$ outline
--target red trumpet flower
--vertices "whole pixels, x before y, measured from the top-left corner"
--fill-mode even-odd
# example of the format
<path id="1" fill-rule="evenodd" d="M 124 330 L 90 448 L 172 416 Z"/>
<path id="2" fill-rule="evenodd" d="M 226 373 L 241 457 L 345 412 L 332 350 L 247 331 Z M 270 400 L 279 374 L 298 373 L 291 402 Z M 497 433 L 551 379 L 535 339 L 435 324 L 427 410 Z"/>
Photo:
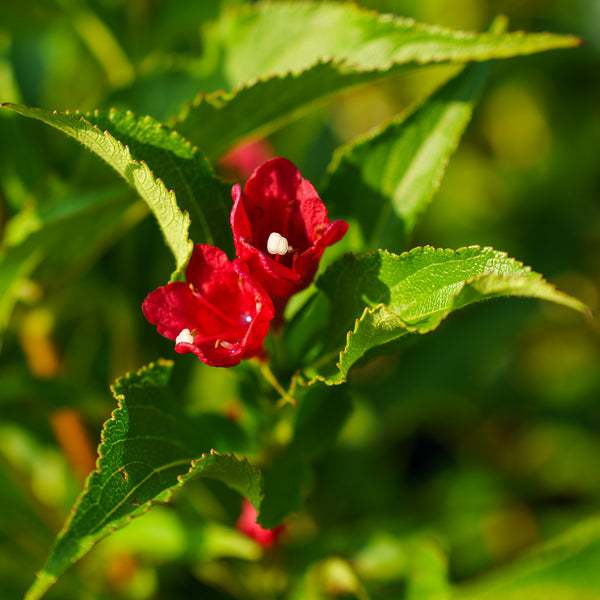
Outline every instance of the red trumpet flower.
<path id="1" fill-rule="evenodd" d="M 202 362 L 212 366 L 230 367 L 238 364 L 242 359 L 260 355 L 263 351 L 263 343 L 274 315 L 274 308 L 271 299 L 249 274 L 245 263 L 238 259 L 230 262 L 223 251 L 210 245 L 199 244 L 195 246 L 186 271 L 186 282 L 172 282 L 151 292 L 145 299 L 142 308 L 147 319 L 156 326 L 160 334 L 176 342 L 175 349 L 178 353 L 194 352 Z"/>
<path id="2" fill-rule="evenodd" d="M 274 158 L 264 163 L 255 170 L 246 183 L 243 193 L 239 184 L 233 186 L 232 193 L 234 204 L 231 214 L 231 222 L 237 256 L 246 262 L 251 274 L 274 300 L 276 305 L 281 306 L 293 294 L 308 286 L 313 279 L 325 248 L 341 240 L 348 228 L 347 223 L 341 220 L 330 223 L 326 208 L 311 183 L 305 179 L 291 162 L 283 158 Z"/>

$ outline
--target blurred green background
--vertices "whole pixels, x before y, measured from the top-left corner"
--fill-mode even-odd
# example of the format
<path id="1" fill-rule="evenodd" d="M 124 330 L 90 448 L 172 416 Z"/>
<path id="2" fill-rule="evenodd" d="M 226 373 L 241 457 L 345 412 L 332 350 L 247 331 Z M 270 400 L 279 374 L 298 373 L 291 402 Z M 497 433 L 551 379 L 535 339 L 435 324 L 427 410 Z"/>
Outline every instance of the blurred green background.
<path id="1" fill-rule="evenodd" d="M 334 449 L 316 461 L 308 503 L 291 524 L 294 543 L 260 563 L 256 548 L 229 547 L 227 538 L 237 516 L 237 497 L 204 484 L 179 495 L 172 507 L 158 508 L 99 546 L 50 593 L 48 598 L 215 598 L 246 597 L 245 585 L 265 599 L 296 580 L 298 598 L 337 567 L 318 561 L 332 555 L 345 557 L 371 586 L 372 597 L 401 598 L 408 538 L 428 531 L 448 558 L 450 577 L 458 582 L 506 561 L 522 550 L 597 512 L 600 500 L 600 326 L 558 307 L 531 301 L 506 300 L 473 307 L 453 316 L 433 334 L 410 342 L 400 354 L 375 362 L 322 401 L 352 402 L 353 409 Z M 0 115 L 0 229 L 6 237 L 35 226 L 35 215 L 60 210 L 61 198 L 100 194 L 108 197 L 104 232 L 91 248 L 73 232 L 62 253 L 42 258 L 32 277 L 24 278 L 0 353 L 0 597 L 20 598 L 47 554 L 93 461 L 101 427 L 115 405 L 107 386 L 118 376 L 160 356 L 173 357 L 172 343 L 158 337 L 139 311 L 145 293 L 166 281 L 172 261 L 152 220 L 125 184 L 106 166 L 58 132 L 5 112 Z M 588 41 L 582 48 L 502 61 L 495 67 L 464 140 L 451 161 L 443 184 L 411 243 L 454 248 L 470 244 L 491 245 L 519 258 L 598 312 L 600 288 L 600 4 L 595 0 L 466 0 L 374 1 L 360 2 L 371 8 L 453 28 L 485 30 L 498 12 L 508 15 L 511 29 L 576 34 Z M 166 120 L 200 92 L 216 89 L 197 59 L 207 53 L 201 34 L 224 6 L 245 3 L 172 0 L 10 0 L 0 3 L 0 100 L 62 111 L 118 106 Z M 318 188 L 334 148 L 410 105 L 447 76 L 446 67 L 427 67 L 339 96 L 270 136 L 270 152 L 290 158 Z M 190 356 L 178 358 L 175 381 L 191 411 L 223 412 L 241 410 L 242 392 L 229 372 L 207 368 Z M 221 385 L 231 400 L 225 407 L 210 401 L 213 387 Z M 221 557 L 232 557 L 234 575 L 227 571 Z"/>

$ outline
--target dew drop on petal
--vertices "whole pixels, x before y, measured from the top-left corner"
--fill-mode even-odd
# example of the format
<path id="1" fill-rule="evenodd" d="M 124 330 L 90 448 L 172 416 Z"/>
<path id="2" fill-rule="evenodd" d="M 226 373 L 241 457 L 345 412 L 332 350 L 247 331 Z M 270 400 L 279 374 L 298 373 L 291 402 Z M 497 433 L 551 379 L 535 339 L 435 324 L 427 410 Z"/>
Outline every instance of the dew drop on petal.
<path id="1" fill-rule="evenodd" d="M 189 329 L 185 328 L 180 332 L 176 338 L 175 342 L 175 346 L 176 345 L 180 343 L 185 343 L 192 344 L 194 343 L 194 339 Z"/>
<path id="2" fill-rule="evenodd" d="M 232 354 L 234 354 L 238 348 L 239 347 L 239 343 L 235 342 L 234 343 L 228 342 L 224 340 L 217 340 L 217 343 L 215 344 L 215 348 L 219 345 L 221 346 Z"/>

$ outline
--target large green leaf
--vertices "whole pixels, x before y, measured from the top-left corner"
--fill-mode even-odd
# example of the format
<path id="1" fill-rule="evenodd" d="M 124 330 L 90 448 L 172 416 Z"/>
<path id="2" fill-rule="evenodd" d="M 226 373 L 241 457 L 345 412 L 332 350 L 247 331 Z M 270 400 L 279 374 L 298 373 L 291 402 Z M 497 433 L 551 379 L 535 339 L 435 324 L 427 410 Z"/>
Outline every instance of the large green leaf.
<path id="1" fill-rule="evenodd" d="M 597 516 L 576 526 L 569 531 L 508 565 L 480 578 L 476 582 L 456 587 L 450 597 L 455 600 L 594 600 L 600 596 L 600 572 L 598 565 L 600 558 L 600 518 Z"/>
<path id="2" fill-rule="evenodd" d="M 224 91 L 202 94 L 178 117 L 176 127 L 211 157 L 217 156 L 237 140 L 252 133 L 266 133 L 285 118 L 315 102 L 351 86 L 394 74 L 407 67 L 429 63 L 479 61 L 528 54 L 556 48 L 571 47 L 582 43 L 578 38 L 547 33 L 535 34 L 512 33 L 503 35 L 457 31 L 416 23 L 412 20 L 378 14 L 350 3 L 330 2 L 285 2 L 262 2 L 226 12 L 206 42 L 208 53 L 205 70 L 219 72 Z"/>
<path id="3" fill-rule="evenodd" d="M 219 480 L 248 498 L 258 510 L 261 500 L 260 473 L 245 460 L 239 460 L 233 455 L 224 455 L 210 449 L 212 440 L 198 434 L 193 421 L 179 413 L 177 400 L 172 397 L 167 386 L 172 365 L 164 360 L 118 379 L 112 390 L 119 405 L 104 426 L 96 470 L 89 476 L 84 490 L 74 505 L 70 517 L 57 538 L 47 561 L 27 596 L 29 600 L 40 598 L 45 592 L 70 565 L 85 555 L 98 540 L 128 523 L 131 517 L 142 514 L 155 502 L 167 502 L 174 491 L 190 479 L 198 476 Z"/>
<path id="4" fill-rule="evenodd" d="M 354 85 L 376 80 L 394 73 L 377 71 L 365 72 L 342 72 L 338 63 L 325 62 L 316 65 L 299 74 L 287 73 L 248 83 L 233 92 L 219 91 L 200 95 L 171 122 L 174 127 L 199 147 L 212 159 L 217 159 L 236 142 L 252 134 L 265 136 L 307 108 L 314 102 Z"/>
<path id="5" fill-rule="evenodd" d="M 488 72 L 488 64 L 468 66 L 463 72 L 443 86 L 415 110 L 397 117 L 360 140 L 338 150 L 330 167 L 330 176 L 322 195 L 332 213 L 352 222 L 354 250 L 384 248 L 392 251 L 404 249 L 409 235 L 419 216 L 438 189 L 449 159 L 471 117 L 474 104 Z"/>
<path id="6" fill-rule="evenodd" d="M 300 381 L 321 380 L 328 384 L 337 384 L 345 381 L 350 369 L 370 351 L 397 340 L 410 333 L 428 333 L 437 327 L 451 312 L 477 301 L 501 296 L 519 296 L 545 299 L 585 313 L 588 309 L 579 301 L 561 292 L 523 264 L 494 249 L 475 246 L 454 251 L 421 246 L 398 256 L 382 250 L 361 256 L 347 255 L 332 265 L 316 282 L 329 306 L 329 328 L 317 356 L 311 356 L 311 363 L 306 365 Z"/>
<path id="7" fill-rule="evenodd" d="M 188 232 L 191 222 L 186 210 L 192 218 L 190 233 L 195 242 L 211 243 L 231 252 L 232 242 L 228 224 L 230 204 L 228 187 L 214 176 L 206 159 L 176 132 L 172 131 L 149 117 L 137 117 L 130 112 L 124 113 L 113 109 L 107 112 L 97 111 L 84 116 L 55 113 L 20 105 L 6 104 L 4 106 L 25 116 L 40 120 L 75 138 L 102 158 L 129 182 L 146 202 L 155 215 L 167 242 L 175 257 L 177 270 L 186 264 L 191 248 Z"/>
<path id="8" fill-rule="evenodd" d="M 361 70 L 386 69 L 394 64 L 411 62 L 421 64 L 434 62 L 484 60 L 534 53 L 544 49 L 573 46 L 581 43 L 580 38 L 546 33 L 537 34 L 511 33 L 500 36 L 493 33 L 464 32 L 423 24 L 389 14 L 380 14 L 353 4 L 327 1 L 319 2 L 301 1 L 261 2 L 228 12 L 219 24 L 217 34 L 212 41 L 218 45 L 212 52 L 221 52 L 221 70 L 226 80 L 236 85 L 254 78 L 264 77 L 277 73 L 300 72 L 322 60 L 342 61 L 349 69 L 355 68 Z"/>

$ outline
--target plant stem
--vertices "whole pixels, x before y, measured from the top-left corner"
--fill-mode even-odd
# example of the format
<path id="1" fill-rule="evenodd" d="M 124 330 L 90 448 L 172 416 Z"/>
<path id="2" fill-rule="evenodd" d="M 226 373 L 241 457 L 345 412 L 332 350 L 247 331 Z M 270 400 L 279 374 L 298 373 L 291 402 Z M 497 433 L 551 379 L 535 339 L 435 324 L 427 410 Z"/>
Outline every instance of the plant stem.
<path id="1" fill-rule="evenodd" d="M 277 391 L 281 397 L 277 405 L 279 407 L 281 407 L 288 403 L 295 407 L 297 406 L 297 402 L 281 385 L 271 370 L 268 363 L 260 361 L 260 370 L 265 378 L 273 387 Z"/>

